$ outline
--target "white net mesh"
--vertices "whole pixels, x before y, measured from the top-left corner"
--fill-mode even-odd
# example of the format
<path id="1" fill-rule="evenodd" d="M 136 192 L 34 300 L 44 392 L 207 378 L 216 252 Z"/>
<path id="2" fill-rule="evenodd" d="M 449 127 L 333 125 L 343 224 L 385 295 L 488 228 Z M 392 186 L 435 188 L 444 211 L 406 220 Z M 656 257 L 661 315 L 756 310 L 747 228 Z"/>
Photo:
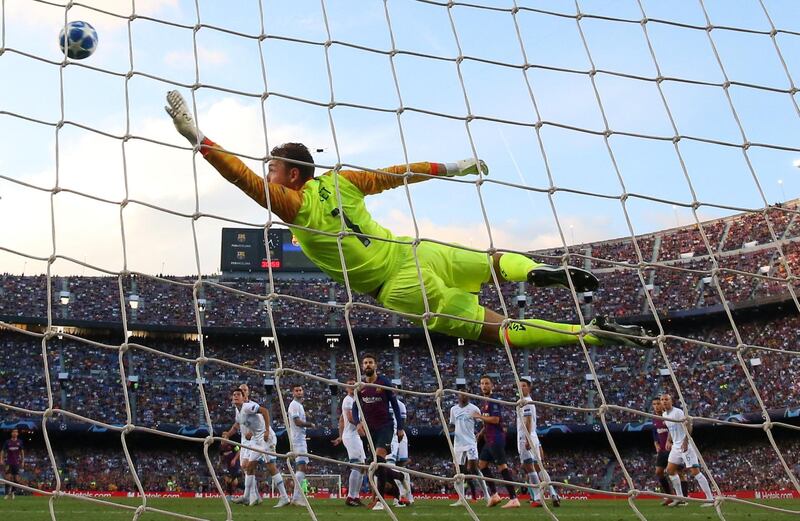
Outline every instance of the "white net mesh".
<path id="1" fill-rule="evenodd" d="M 753 1 L 744 16 L 758 16 L 759 23 L 739 26 L 716 21 L 715 16 L 725 17 L 721 3 L 699 1 L 690 8 L 631 0 L 616 9 L 590 2 L 560 3 L 555 7 L 513 2 L 475 3 L 422 1 L 384 1 L 380 10 L 370 4 L 367 21 L 373 30 L 361 36 L 357 22 L 349 33 L 341 15 L 352 7 L 324 1 L 317 6 L 306 6 L 310 16 L 298 25 L 314 37 L 305 37 L 267 28 L 272 10 L 283 15 L 286 8 L 261 0 L 240 17 L 257 17 L 258 24 L 242 23 L 248 30 L 219 26 L 206 19 L 206 9 L 212 21 L 219 7 L 204 5 L 200 2 L 181 4 L 182 21 L 149 14 L 159 2 L 112 3 L 110 7 L 75 2 L 64 5 L 54 2 L 3 1 L 0 66 L 10 69 L 24 62 L 31 77 L 17 77 L 13 89 L 26 88 L 46 82 L 56 90 L 22 111 L 0 107 L 0 115 L 13 145 L 20 140 L 34 141 L 41 130 L 55 135 L 55 180 L 44 185 L 29 181 L 26 176 L 2 167 L 0 178 L 9 189 L 42 196 L 48 215 L 36 248 L 31 250 L 18 246 L 23 242 L 12 239 L 0 242 L 0 248 L 8 258 L 45 266 L 46 324 L 43 333 L 7 321 L 0 323 L 3 328 L 41 340 L 42 375 L 48 392 L 44 408 L 20 407 L 7 402 L 0 404 L 7 411 L 39 418 L 55 480 L 54 492 L 42 492 L 51 495 L 51 505 L 65 490 L 57 468 L 55 452 L 50 440 L 48 421 L 55 416 L 86 422 L 119 434 L 128 469 L 142 500 L 138 506 L 122 505 L 95 498 L 80 498 L 134 511 L 137 516 L 147 511 L 161 512 L 147 503 L 140 477 L 143 470 L 135 464 L 126 441 L 132 433 L 142 433 L 203 446 L 204 460 L 216 491 L 223 492 L 209 449 L 221 440 L 214 432 L 206 382 L 209 372 L 224 376 L 217 382 L 233 383 L 237 378 L 224 379 L 226 373 L 273 379 L 283 425 L 287 424 L 285 397 L 288 385 L 301 379 L 339 388 L 344 385 L 336 379 L 321 377 L 287 363 L 287 348 L 276 325 L 282 321 L 275 315 L 285 307 L 289 310 L 323 307 L 342 313 L 347 334 L 343 342 L 349 347 L 352 360 L 359 360 L 359 343 L 353 328 L 369 323 L 369 317 L 381 316 L 386 310 L 362 300 L 351 290 L 345 269 L 344 298 L 319 300 L 277 291 L 274 275 L 270 269 L 268 281 L 259 291 L 236 289 L 203 275 L 205 247 L 199 238 L 219 222 L 260 226 L 267 232 L 276 225 L 292 224 L 278 222 L 271 213 L 261 214 L 261 221 L 249 222 L 200 205 L 204 171 L 200 171 L 201 158 L 191 149 L 193 198 L 170 207 L 165 200 L 142 197 L 142 184 L 160 182 L 159 175 L 139 174 L 147 170 L 164 169 L 140 159 L 150 150 L 159 149 L 180 157 L 180 168 L 187 171 L 190 148 L 162 140 L 157 131 L 149 134 L 132 113 L 133 98 L 144 95 L 158 97 L 169 88 L 180 88 L 190 93 L 190 103 L 200 126 L 209 132 L 215 132 L 204 125 L 201 95 L 205 92 L 234 95 L 258 103 L 263 139 L 253 152 L 238 149 L 236 143 L 230 144 L 235 155 L 260 163 L 263 176 L 270 149 L 283 134 L 271 129 L 291 109 L 302 115 L 314 109 L 325 113 L 307 117 L 315 124 L 326 123 L 330 128 L 323 140 L 330 140 L 330 164 L 314 165 L 337 172 L 345 168 L 367 169 L 347 161 L 355 154 L 351 143 L 346 154 L 337 136 L 347 135 L 349 140 L 363 128 L 367 134 L 374 117 L 396 119 L 396 150 L 407 165 L 412 161 L 409 144 L 451 133 L 458 128 L 474 158 L 485 157 L 477 142 L 479 136 L 512 152 L 508 170 L 518 173 L 519 181 L 511 177 L 480 176 L 476 179 L 431 179 L 437 190 L 461 194 L 474 189 L 466 212 L 480 215 L 476 235 L 485 236 L 487 242 L 471 249 L 491 255 L 499 250 L 514 251 L 494 238 L 503 236 L 502 228 L 489 219 L 499 194 L 518 192 L 525 201 L 550 207 L 551 226 L 561 250 L 541 253 L 557 263 L 585 265 L 625 274 L 629 284 L 618 292 L 641 295 L 641 310 L 655 321 L 658 352 L 683 410 L 692 410 L 682 392 L 682 382 L 672 363 L 687 350 L 722 352 L 733 358 L 745 379 L 737 384 L 745 385 L 755 400 L 764 421 L 747 424 L 696 415 L 687 415 L 690 424 L 712 423 L 751 429 L 763 429 L 782 470 L 794 489 L 800 491 L 800 484 L 772 434 L 776 428 L 798 430 L 796 425 L 772 420 L 746 357 L 766 352 L 794 359 L 800 354 L 797 350 L 771 347 L 767 338 L 759 346 L 747 342 L 740 333 L 730 301 L 730 283 L 738 277 L 757 281 L 757 285 L 774 286 L 789 293 L 793 307 L 800 309 L 795 290 L 796 277 L 785 249 L 791 242 L 775 224 L 795 220 L 797 212 L 793 206 L 771 207 L 758 166 L 772 164 L 761 155 L 800 154 L 797 138 L 798 93 L 791 66 L 800 32 L 783 28 L 779 22 L 785 16 L 791 24 L 792 3 Z M 142 358 L 157 357 L 168 363 L 194 368 L 202 422 L 209 434 L 203 437 L 167 432 L 134 420 L 129 393 L 128 362 L 131 352 Z M 60 408 L 53 394 L 52 348 L 62 337 L 99 351 L 116 354 L 120 370 L 117 376 L 125 420 L 121 426 Z M 64 23 L 82 17 L 103 19 L 127 32 L 127 49 L 117 48 L 116 52 L 127 56 L 127 66 L 122 69 L 95 65 L 94 61 L 78 62 L 30 50 L 26 40 L 15 34 L 10 20 L 16 21 L 25 10 L 36 7 L 59 13 Z M 264 307 L 274 340 L 274 360 L 256 363 L 218 359 L 206 343 L 204 328 L 206 295 L 215 292 L 250 299 Z M 116 277 L 116 288 L 107 288 L 115 297 L 104 304 L 119 317 L 126 340 L 122 344 L 96 341 L 80 331 L 68 333 L 58 329 L 60 314 L 51 297 L 60 293 L 54 285 L 56 268 L 65 269 L 84 269 Z M 198 349 L 168 351 L 151 347 L 131 337 L 129 298 L 132 279 L 138 281 L 140 294 L 149 283 L 171 286 L 191 304 Z M 661 306 L 652 281 L 659 273 L 680 283 L 706 279 L 701 298 L 719 303 L 734 337 L 733 343 L 670 334 L 662 321 Z M 121 149 L 121 158 L 110 162 L 109 169 L 121 172 L 122 195 L 109 196 L 90 189 L 73 188 L 88 185 L 61 176 L 75 169 L 62 167 L 62 161 L 75 160 L 60 144 L 77 131 L 89 133 L 96 139 L 110 140 Z M 725 262 L 729 258 L 720 249 L 720 230 L 709 225 L 703 211 L 752 212 L 769 233 L 769 269 L 756 273 Z M 574 248 L 573 223 L 559 209 L 568 200 L 600 200 L 606 209 L 618 203 L 630 241 L 623 256 L 618 251 L 596 256 L 594 249 Z M 614 403 L 607 398 L 595 354 L 581 339 L 580 346 L 593 389 L 594 404 L 586 407 L 537 400 L 538 407 L 595 416 L 607 437 L 609 448 L 621 468 L 626 490 L 609 493 L 628 498 L 628 505 L 639 518 L 645 519 L 634 500 L 640 491 L 631 476 L 608 424 L 613 415 L 629 415 L 642 419 L 654 416 L 642 410 Z M 82 207 L 102 207 L 105 221 L 118 221 L 122 249 L 118 262 L 101 263 L 67 254 L 59 246 L 62 240 L 74 246 L 70 236 L 81 232 L 61 224 L 66 213 Z M 635 223 L 643 216 L 640 205 L 645 203 L 685 211 L 695 231 L 696 259 L 661 259 L 651 253 L 654 239 L 642 236 Z M 92 72 L 123 89 L 124 123 L 68 117 L 68 108 L 88 103 L 80 93 L 65 90 L 65 75 L 74 71 L 76 75 Z M 185 241 L 177 247 L 182 257 L 190 254 L 197 277 L 194 281 L 182 281 L 131 268 L 130 257 L 159 241 Z M 161 73 L 150 72 L 146 66 L 148 57 L 137 54 L 139 25 L 154 24 L 177 37 L 192 41 L 187 50 L 176 45 L 173 58 L 167 63 L 176 69 Z M 421 319 L 433 380 L 432 389 L 399 391 L 406 397 L 433 400 L 440 425 L 448 424 L 443 402 L 461 392 L 447 384 L 441 373 L 433 338 L 428 331 L 428 321 L 437 314 L 426 303 L 424 315 L 403 317 Z M 671 148 L 671 161 L 676 165 L 686 189 L 682 198 L 663 197 L 656 191 L 632 189 L 647 184 L 639 172 L 651 167 L 642 163 L 647 157 L 648 147 L 659 148 L 655 161 L 668 160 L 662 145 Z M 324 100 L 286 79 L 279 69 L 289 64 L 276 60 L 273 73 L 265 51 L 308 59 L 323 68 L 312 72 L 328 86 Z M 610 175 L 603 185 L 591 180 L 593 164 L 575 166 L 577 183 L 561 171 L 566 163 L 564 144 L 586 145 L 589 139 L 599 140 L 605 163 L 602 167 Z M 691 54 L 703 43 L 710 52 L 720 80 L 668 73 L 680 70 L 681 53 L 670 48 L 679 44 L 668 32 L 677 31 L 690 42 L 681 49 Z M 706 170 L 710 163 L 701 163 L 698 169 L 691 167 L 704 152 L 719 161 L 721 171 L 737 161 L 737 172 L 750 177 L 752 197 L 727 197 L 722 182 Z M 707 133 L 690 118 L 685 131 L 677 114 L 691 111 L 692 104 L 704 104 L 710 91 L 723 94 L 723 102 L 714 113 L 721 131 Z M 422 216 L 407 183 L 393 202 L 403 203 L 415 253 L 420 241 L 450 242 L 450 236 L 429 236 L 421 231 Z M 378 90 L 393 92 L 394 99 L 378 96 L 364 100 L 354 99 L 352 85 L 366 80 L 369 63 L 388 62 L 390 74 L 372 85 Z M 166 238 L 142 233 L 137 221 L 151 211 L 180 221 L 182 228 L 170 227 Z M 452 490 L 455 483 L 463 482 L 465 470 L 456 464 L 453 448 L 448 438 L 455 471 L 447 475 L 408 470 L 414 477 L 435 480 Z M 619 58 L 622 50 L 608 43 L 609 34 L 618 36 L 624 43 L 634 32 L 643 44 L 636 59 L 628 62 Z M 749 134 L 747 122 L 766 98 L 777 107 L 770 115 L 781 114 L 766 132 L 761 119 L 756 120 L 754 135 Z M 751 57 L 778 62 L 780 74 L 770 74 L 768 82 L 762 83 L 757 75 L 745 73 Z M 418 42 L 432 26 L 439 36 L 445 31 L 452 36 L 449 49 L 419 50 Z M 246 67 L 259 73 L 244 80 L 222 72 L 205 76 L 200 64 L 227 60 L 226 71 Z M 505 327 L 514 322 L 513 306 L 505 299 L 509 296 L 493 271 L 492 275 Z M 570 46 L 574 65 L 558 64 L 548 59 L 547 50 L 559 45 Z M 745 39 L 760 47 L 749 56 L 727 55 L 734 39 Z M 717 502 L 716 513 L 722 519 L 721 504 L 728 501 L 755 503 L 723 496 L 701 456 L 702 471 L 710 478 Z M 585 326 L 591 317 L 584 316 L 583 297 L 571 288 L 571 308 L 575 319 Z M 518 165 L 507 135 L 525 134 L 524 147 L 514 151 L 536 165 Z M 506 344 L 504 354 L 517 386 L 520 376 L 512 349 Z M 351 55 L 350 68 L 340 73 L 332 63 L 339 61 L 337 52 Z M 570 483 L 555 483 L 563 491 L 599 491 L 595 488 Z M 231 59 L 214 54 L 216 45 L 225 46 L 226 42 L 236 51 Z M 314 463 L 350 466 L 335 459 L 308 454 Z M 507 95 L 524 105 L 503 106 L 489 103 Z M 627 99 L 633 106 L 630 112 L 649 111 L 634 118 L 621 117 Z M 409 32 L 414 18 L 423 17 L 421 36 Z M 662 125 L 636 125 L 638 119 L 653 119 L 658 112 Z M 330 12 L 335 9 L 342 36 L 332 30 Z M 374 488 L 377 463 L 365 465 Z M 550 140 L 563 133 L 571 138 L 553 147 Z M 528 183 L 526 170 L 538 172 L 540 182 Z M 424 96 L 449 98 L 439 105 L 427 103 Z M 37 129 L 15 134 L 15 126 L 23 123 Z M 424 82 L 426 89 L 406 88 L 405 82 Z M 352 235 L 343 218 L 340 239 Z M 293 71 L 301 80 L 311 80 L 307 71 Z M 468 504 L 464 504 L 472 519 L 479 519 L 476 511 Z M 498 400 L 502 405 L 514 408 L 520 402 Z M 361 372 L 356 362 L 350 369 L 360 380 Z M 316 520 L 313 502 L 308 505 L 308 514 Z M 22 90 L 10 90 L 10 96 L 24 97 Z M 373 24 L 380 19 L 384 25 L 378 33 Z M 93 83 L 92 92 L 99 92 L 105 86 Z M 553 98 L 558 89 L 566 89 L 564 96 Z M 228 503 L 224 503 L 228 519 L 233 515 Z M 770 505 L 759 505 L 766 509 L 789 511 Z M 321 53 L 314 58 L 308 58 L 309 49 Z M 453 94 L 463 99 L 463 105 L 453 102 Z M 600 27 L 614 27 L 612 33 L 603 33 Z M 511 59 L 508 46 L 518 48 Z M 501 134 L 501 142 L 486 137 Z M 639 147 L 640 156 L 631 153 L 632 148 Z M 193 517 L 171 511 L 164 514 Z M 291 450 L 279 456 L 298 455 Z M 626 89 L 635 94 L 628 98 L 624 95 Z M 390 506 L 386 504 L 390 517 L 395 518 Z M 555 520 L 556 512 L 545 506 Z M 510 84 L 518 90 L 512 97 Z M 364 137 L 367 147 L 373 137 Z M 374 449 L 371 437 L 367 437 L 370 448 Z M 664 60 L 670 60 L 669 69 L 665 68 Z M 439 207 L 444 214 L 453 210 Z M 712 198 L 698 195 L 711 192 Z M 383 36 L 378 45 L 376 33 Z M 732 160 L 731 153 L 742 155 Z M 397 43 L 402 39 L 409 47 Z M 141 89 L 138 81 L 148 85 Z"/>

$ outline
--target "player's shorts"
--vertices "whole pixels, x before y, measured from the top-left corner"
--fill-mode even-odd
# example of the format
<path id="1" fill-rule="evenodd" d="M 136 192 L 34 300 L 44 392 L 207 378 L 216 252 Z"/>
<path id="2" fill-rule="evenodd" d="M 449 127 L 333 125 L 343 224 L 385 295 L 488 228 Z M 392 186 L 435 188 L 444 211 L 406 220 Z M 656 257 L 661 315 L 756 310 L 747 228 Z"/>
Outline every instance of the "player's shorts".
<path id="1" fill-rule="evenodd" d="M 252 439 L 250 440 L 246 440 L 246 446 L 244 443 L 239 455 L 242 460 L 261 462 L 269 463 L 274 462 L 277 458 L 259 451 L 266 451 L 275 452 L 275 445 L 270 445 L 268 440 L 260 439 Z"/>
<path id="2" fill-rule="evenodd" d="M 375 449 L 383 448 L 389 454 L 391 451 L 391 444 L 394 433 L 394 428 L 391 423 L 383 427 L 376 429 L 370 428 L 370 433 Z"/>
<path id="3" fill-rule="evenodd" d="M 520 462 L 524 464 L 541 463 L 540 459 L 540 445 L 534 437 L 534 443 L 529 450 L 525 448 L 526 440 L 518 440 L 518 444 L 517 444 Z"/>
<path id="4" fill-rule="evenodd" d="M 306 441 L 304 437 L 302 440 L 292 440 L 292 451 L 299 453 L 309 453 Z M 293 459 L 296 464 L 308 464 L 310 459 L 306 456 L 299 456 Z"/>
<path id="5" fill-rule="evenodd" d="M 366 457 L 363 442 L 360 437 L 356 435 L 353 437 L 343 437 L 342 441 L 347 451 L 349 463 L 365 463 Z"/>
<path id="6" fill-rule="evenodd" d="M 397 437 L 395 432 L 391 445 L 391 459 L 397 462 L 403 462 L 408 460 L 408 436 L 404 436 L 402 441 L 398 442 Z"/>
<path id="7" fill-rule="evenodd" d="M 484 321 L 485 309 L 479 305 L 477 293 L 490 276 L 489 259 L 485 253 L 475 252 L 431 242 L 421 242 L 416 251 L 419 262 L 419 273 L 410 248 L 403 248 L 404 259 L 400 260 L 398 270 L 385 281 L 376 298 L 383 306 L 393 310 L 422 315 L 425 309 L 420 279 L 421 274 L 430 311 L 452 315 L 480 322 Z M 442 317 L 435 317 L 428 320 L 428 327 L 434 331 L 452 336 L 475 340 L 479 337 L 483 324 Z"/>
<path id="8" fill-rule="evenodd" d="M 500 465 L 506 464 L 507 460 L 504 443 L 491 444 L 487 443 L 481 448 L 479 459 L 482 461 L 491 462 Z"/>
<path id="9" fill-rule="evenodd" d="M 668 460 L 670 451 L 658 451 L 656 458 L 656 467 L 666 468 L 668 464 Z"/>
<path id="10" fill-rule="evenodd" d="M 455 449 L 455 453 L 456 459 L 459 465 L 463 465 L 470 461 L 475 461 L 479 459 L 477 445 L 469 447 L 464 450 Z"/>
<path id="11" fill-rule="evenodd" d="M 20 472 L 20 468 L 19 465 L 13 464 L 7 464 L 6 467 L 6 473 L 9 477 L 14 476 L 14 477 L 18 476 Z"/>
<path id="12" fill-rule="evenodd" d="M 679 447 L 673 446 L 673 447 L 668 456 L 668 462 L 678 465 L 683 464 L 686 468 L 699 467 L 699 461 L 696 453 L 693 447 L 689 446 L 685 452 L 681 451 Z"/>

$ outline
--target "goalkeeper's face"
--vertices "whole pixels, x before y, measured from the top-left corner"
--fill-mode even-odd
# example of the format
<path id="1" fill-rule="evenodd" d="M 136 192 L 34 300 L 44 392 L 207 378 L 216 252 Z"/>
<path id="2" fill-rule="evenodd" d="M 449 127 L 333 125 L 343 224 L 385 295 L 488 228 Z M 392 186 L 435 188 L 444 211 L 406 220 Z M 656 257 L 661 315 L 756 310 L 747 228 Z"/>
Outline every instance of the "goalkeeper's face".
<path id="1" fill-rule="evenodd" d="M 301 179 L 300 170 L 295 166 L 279 159 L 271 159 L 268 164 L 267 182 L 279 185 L 296 190 L 300 189 L 304 184 Z"/>

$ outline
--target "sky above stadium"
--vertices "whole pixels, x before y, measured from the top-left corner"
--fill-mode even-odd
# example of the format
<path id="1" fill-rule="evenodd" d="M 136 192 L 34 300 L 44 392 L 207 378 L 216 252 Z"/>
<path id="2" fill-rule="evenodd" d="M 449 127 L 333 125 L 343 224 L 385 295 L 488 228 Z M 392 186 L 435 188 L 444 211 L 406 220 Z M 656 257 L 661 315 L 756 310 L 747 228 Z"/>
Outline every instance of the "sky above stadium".
<path id="1" fill-rule="evenodd" d="M 576 24 L 574 1 L 519 1 L 516 5 L 568 15 L 521 10 L 514 16 L 508 11 L 443 6 L 414 0 L 381 1 L 325 0 L 326 23 L 320 1 L 198 1 L 162 0 L 136 1 L 138 18 L 132 21 L 79 6 L 69 9 L 68 20 L 86 20 L 98 30 L 101 44 L 93 57 L 62 69 L 57 37 L 65 19 L 65 8 L 26 0 L 6 0 L 0 74 L 0 177 L 0 197 L 0 247 L 44 258 L 55 252 L 115 273 L 123 268 L 153 274 L 209 274 L 219 270 L 221 227 L 267 222 L 266 212 L 221 178 L 190 151 L 164 145 L 187 146 L 163 111 L 165 91 L 200 80 L 194 97 L 200 129 L 225 148 L 255 158 L 266 156 L 268 146 L 300 140 L 311 148 L 319 165 L 341 163 L 376 168 L 412 161 L 449 162 L 477 154 L 490 165 L 490 179 L 534 188 L 529 190 L 489 182 L 480 186 L 434 180 L 410 189 L 420 236 L 485 248 L 490 246 L 482 203 L 495 247 L 526 250 L 570 245 L 631 235 L 619 197 L 624 191 L 667 202 L 631 197 L 625 203 L 636 234 L 692 223 L 692 188 L 701 204 L 701 220 L 737 213 L 707 204 L 749 208 L 797 197 L 800 192 L 800 152 L 766 147 L 741 148 L 689 139 L 673 142 L 616 134 L 606 140 L 599 134 L 606 128 L 589 74 L 592 59 L 596 69 L 651 79 L 658 75 L 641 24 L 586 17 Z M 641 1 L 647 18 L 673 21 L 684 26 L 650 22 L 646 27 L 662 76 L 692 81 L 663 81 L 662 92 L 681 135 L 738 145 L 744 141 L 723 89 L 724 76 L 706 32 L 686 25 L 705 26 L 704 5 L 712 24 L 766 32 L 772 28 L 758 0 Z M 749 142 L 800 149 L 800 116 L 787 89 L 800 83 L 800 35 L 778 32 L 776 39 L 786 70 L 769 35 L 714 28 L 710 33 L 729 80 L 770 88 L 729 87 L 730 98 Z M 598 72 L 594 80 L 611 131 L 669 138 L 675 135 L 655 81 Z M 396 233 L 414 235 L 414 224 L 405 191 L 395 190 L 367 199 L 374 218 Z M 578 1 L 582 13 L 639 21 L 643 15 L 636 0 Z M 800 13 L 795 0 L 762 0 L 777 30 L 800 32 Z M 47 263 L 0 250 L 0 273 L 43 273 Z M 124 0 L 82 2 L 127 17 L 132 5 Z M 399 100 L 388 55 L 364 49 L 392 50 L 391 34 L 400 53 L 393 59 L 404 110 L 398 121 Z M 99 271 L 57 259 L 53 273 L 97 275 Z M 510 9 L 512 0 L 477 0 L 475 4 Z M 517 27 L 532 69 L 491 64 L 524 64 Z M 545 122 L 536 138 L 534 99 Z M 198 20 L 207 26 L 196 31 L 197 68 L 191 28 Z M 546 193 L 550 186 L 604 196 L 563 192 Z M 258 174 L 262 172 L 261 161 L 244 159 Z M 474 120 L 466 124 L 465 91 Z M 62 119 L 62 83 L 64 125 L 57 133 L 53 124 Z M 467 59 L 457 66 L 458 43 Z M 325 51 L 328 28 L 335 42 Z M 193 212 L 217 215 L 191 220 Z M 119 205 L 125 198 L 143 203 Z M 65 190 L 51 197 L 55 185 Z"/>

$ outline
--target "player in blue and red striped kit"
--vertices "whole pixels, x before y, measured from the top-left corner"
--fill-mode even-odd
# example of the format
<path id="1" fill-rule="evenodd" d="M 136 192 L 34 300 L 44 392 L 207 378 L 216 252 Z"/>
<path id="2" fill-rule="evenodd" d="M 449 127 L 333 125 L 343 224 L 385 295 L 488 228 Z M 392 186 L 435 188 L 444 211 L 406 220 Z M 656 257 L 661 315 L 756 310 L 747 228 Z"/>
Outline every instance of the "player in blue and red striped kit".
<path id="1" fill-rule="evenodd" d="M 5 465 L 5 479 L 14 482 L 19 482 L 19 473 L 24 467 L 24 446 L 22 441 L 19 437 L 19 430 L 14 428 L 11 432 L 11 438 L 5 441 L 0 452 L 0 466 Z M 7 492 L 4 499 L 15 498 L 14 486 L 7 486 Z"/>
<path id="2" fill-rule="evenodd" d="M 476 419 L 481 420 L 484 426 L 478 436 L 480 440 L 481 436 L 485 442 L 479 457 L 479 468 L 484 477 L 492 478 L 492 474 L 488 467 L 489 463 L 494 463 L 500 472 L 503 479 L 507 481 L 514 481 L 506 462 L 505 446 L 506 442 L 506 428 L 503 422 L 501 405 L 497 402 L 486 400 L 481 406 L 481 415 L 476 415 Z M 489 375 L 483 375 L 480 380 L 480 386 L 481 394 L 487 398 L 493 398 L 493 380 Z M 487 504 L 490 508 L 500 503 L 502 498 L 497 494 L 495 482 L 487 481 L 487 485 L 492 495 L 487 500 Z M 515 487 L 510 484 L 506 485 L 510 500 L 502 508 L 519 508 L 520 504 L 516 496 Z"/>
<path id="3" fill-rule="evenodd" d="M 386 389 L 375 387 L 363 387 L 357 394 L 357 398 L 363 412 L 364 420 L 367 426 L 375 448 L 375 453 L 378 463 L 385 463 L 385 458 L 391 450 L 391 442 L 396 432 L 398 440 L 402 440 L 405 436 L 403 419 L 396 396 L 391 390 L 394 385 L 385 377 L 378 375 L 376 356 L 366 353 L 362 358 L 362 368 L 365 382 L 387 387 Z M 391 485 L 396 479 L 404 489 L 405 487 L 403 474 L 387 467 L 380 466 L 376 472 L 377 483 L 379 493 L 383 494 L 387 483 Z M 407 497 L 407 491 L 400 489 L 399 500 L 396 506 L 404 507 L 408 505 Z M 353 410 L 353 424 L 357 426 L 360 421 L 360 412 L 356 406 Z M 381 509 L 382 505 L 375 499 L 368 507 L 375 509 Z M 390 405 L 397 421 L 397 427 L 395 432 L 394 422 L 389 410 Z"/>

